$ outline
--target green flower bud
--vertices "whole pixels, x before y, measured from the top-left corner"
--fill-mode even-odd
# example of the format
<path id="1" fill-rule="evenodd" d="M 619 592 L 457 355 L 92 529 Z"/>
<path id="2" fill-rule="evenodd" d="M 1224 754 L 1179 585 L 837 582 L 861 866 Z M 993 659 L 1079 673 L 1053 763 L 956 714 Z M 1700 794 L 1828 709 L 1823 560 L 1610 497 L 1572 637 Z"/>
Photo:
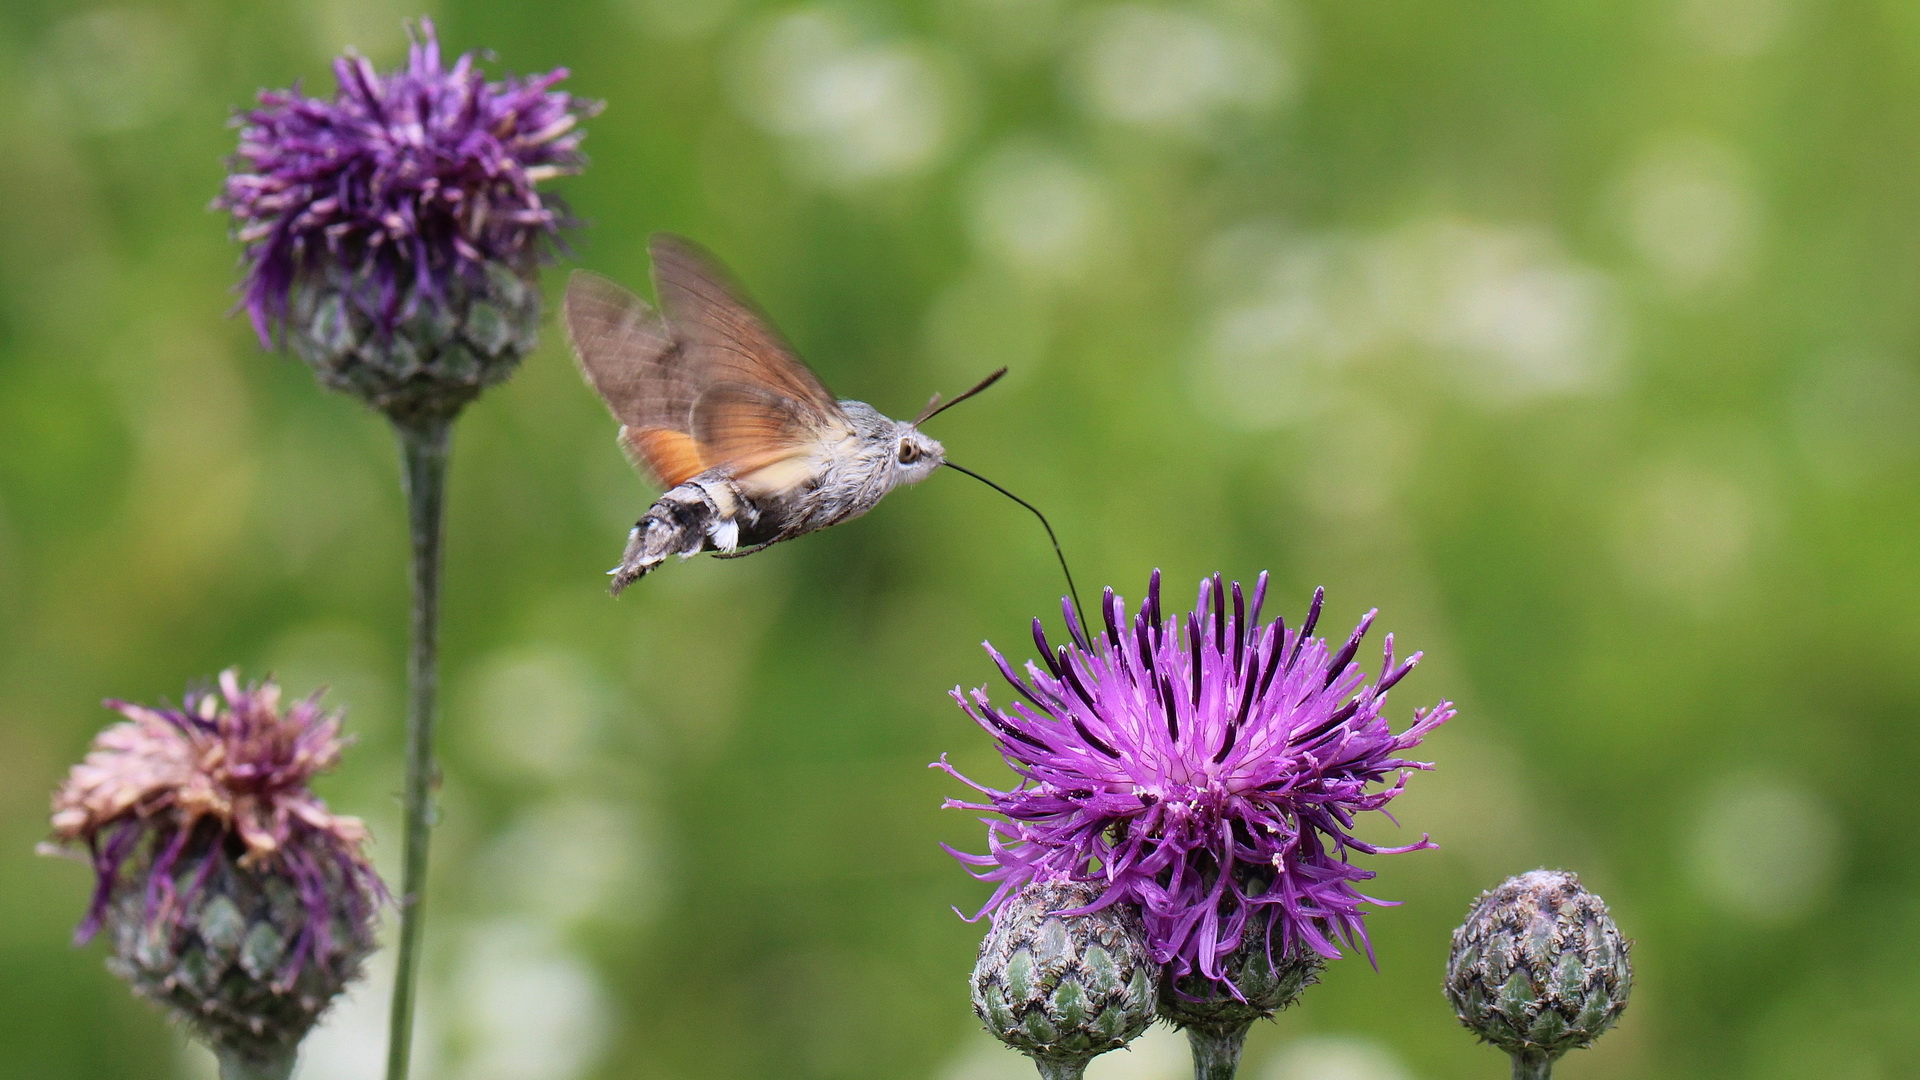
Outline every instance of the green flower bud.
<path id="1" fill-rule="evenodd" d="M 1149 960 L 1141 920 L 1131 908 L 1118 904 L 1085 915 L 1058 914 L 1094 903 L 1100 895 L 1096 887 L 1076 881 L 1030 882 L 1000 908 L 982 945 L 971 981 L 974 1010 L 992 1034 L 1032 1058 L 1042 1075 L 1050 1080 L 1077 1078 L 1094 1056 L 1126 1045 L 1152 1024 L 1159 980 L 1157 967 Z"/>
<path id="2" fill-rule="evenodd" d="M 1583 888 L 1573 873 L 1537 870 L 1510 879 L 1477 899 L 1465 922 L 1454 932 L 1445 985 L 1446 995 L 1464 1026 L 1515 1057 L 1516 1076 L 1545 1076 L 1553 1060 L 1570 1050 L 1588 1045 L 1618 1019 L 1626 1005 L 1631 983 L 1630 942 L 1623 938 L 1601 899 Z"/>
<path id="3" fill-rule="evenodd" d="M 472 279 L 451 275 L 431 293 L 415 293 L 415 312 L 386 331 L 364 308 L 365 287 L 346 279 L 344 271 L 331 268 L 302 277 L 291 288 L 286 325 L 289 343 L 325 385 L 352 395 L 396 420 L 409 421 L 427 417 L 451 417 L 487 387 L 508 379 L 535 343 L 542 302 L 536 282 L 502 263 L 485 263 Z"/>

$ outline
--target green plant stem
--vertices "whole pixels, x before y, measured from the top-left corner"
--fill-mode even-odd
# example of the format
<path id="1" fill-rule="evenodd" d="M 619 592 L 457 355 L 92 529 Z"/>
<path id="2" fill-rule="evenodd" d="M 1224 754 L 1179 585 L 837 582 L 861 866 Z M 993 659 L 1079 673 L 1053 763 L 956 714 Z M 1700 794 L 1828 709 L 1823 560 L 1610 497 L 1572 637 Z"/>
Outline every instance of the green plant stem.
<path id="1" fill-rule="evenodd" d="M 390 1022 L 387 1080 L 404 1080 L 408 1077 L 422 933 L 430 831 L 434 818 L 433 793 L 438 781 L 433 746 L 437 688 L 437 646 L 445 482 L 452 418 L 430 417 L 394 422 L 403 464 L 402 481 L 408 509 L 411 554 L 412 607 L 406 747 L 402 884 L 399 899 L 401 922 Z"/>
<path id="2" fill-rule="evenodd" d="M 1511 1052 L 1513 1080 L 1549 1080 L 1554 1059 L 1545 1053 L 1536 1051 Z"/>
<path id="3" fill-rule="evenodd" d="M 1223 1025 L 1216 1027 L 1188 1026 L 1186 1030 L 1193 1058 L 1195 1080 L 1234 1080 L 1246 1037 L 1251 1025 L 1251 1021 L 1233 1025 Z"/>
<path id="4" fill-rule="evenodd" d="M 1090 1058 L 1051 1058 L 1031 1057 L 1043 1080 L 1082 1080 Z"/>
<path id="5" fill-rule="evenodd" d="M 215 1049 L 221 1080 L 288 1080 L 291 1076 L 296 1062 L 297 1050 L 297 1046 L 285 1048 L 284 1053 L 254 1056 L 223 1049 Z"/>

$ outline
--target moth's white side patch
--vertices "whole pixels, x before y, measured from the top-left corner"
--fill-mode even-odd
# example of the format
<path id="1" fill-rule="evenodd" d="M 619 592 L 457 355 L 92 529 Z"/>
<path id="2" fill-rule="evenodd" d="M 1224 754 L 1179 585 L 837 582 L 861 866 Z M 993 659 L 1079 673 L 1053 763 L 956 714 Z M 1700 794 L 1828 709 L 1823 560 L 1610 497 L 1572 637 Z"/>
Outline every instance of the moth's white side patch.
<path id="1" fill-rule="evenodd" d="M 697 486 L 714 508 L 719 517 L 729 520 L 738 512 L 739 504 L 735 497 L 731 485 L 724 482 L 715 482 L 697 481 Z"/>

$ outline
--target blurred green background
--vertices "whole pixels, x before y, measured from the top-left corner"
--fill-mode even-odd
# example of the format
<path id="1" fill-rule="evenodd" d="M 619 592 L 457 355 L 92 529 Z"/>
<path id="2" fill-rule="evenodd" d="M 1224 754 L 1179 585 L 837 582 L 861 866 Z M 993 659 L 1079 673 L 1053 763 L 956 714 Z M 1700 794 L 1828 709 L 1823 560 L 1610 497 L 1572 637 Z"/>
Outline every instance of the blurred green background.
<path id="1" fill-rule="evenodd" d="M 1477 891 L 1538 864 L 1579 870 L 1637 942 L 1637 994 L 1620 1028 L 1561 1067 L 1563 1077 L 1898 1077 L 1920 1053 L 1920 858 L 1913 843 L 1920 640 L 1920 7 L 1891 0 L 1342 0 L 1145 4 L 1085 0 L 436 2 L 445 46 L 494 50 L 497 71 L 572 67 L 571 90 L 601 100 L 586 174 L 558 186 L 585 220 L 571 260 L 641 286 L 649 231 L 682 230 L 721 252 L 835 389 L 900 416 L 1007 363 L 1010 380 L 934 425 L 952 454 L 1049 510 L 1086 586 L 1136 595 L 1157 565 L 1183 597 L 1202 574 L 1270 571 L 1289 616 L 1323 583 L 1335 634 L 1369 607 L 1427 662 L 1399 693 L 1399 717 L 1444 695 L 1461 705 L 1379 839 L 1432 833 L 1441 850 L 1375 859 L 1377 969 L 1350 958 L 1249 1045 L 1247 1080 L 1439 1080 L 1505 1076 L 1506 1062 L 1457 1027 L 1437 990 L 1449 932 Z M 944 750 L 974 776 L 1003 775 L 945 690 L 988 681 L 983 637 L 1024 656 L 1025 625 L 1061 588 L 1039 528 L 1015 506 L 952 474 L 891 497 L 869 517 L 741 561 L 676 564 L 613 602 L 602 577 L 649 498 L 552 326 L 518 378 L 472 407 L 457 434 L 449 528 L 443 824 L 437 835 L 423 1035 L 429 1080 L 818 1077 L 1007 1080 L 1033 1073 L 977 1031 L 963 985 L 981 929 L 953 917 L 985 896 L 935 844 L 981 847 L 980 826 L 937 805 L 959 786 L 923 766 Z M 385 425 L 227 318 L 238 253 L 209 204 L 234 141 L 225 119 L 264 85 L 332 92 L 327 59 L 348 44 L 391 66 L 415 7 L 390 0 L 5 2 L 0 27 L 0 1078 L 111 1080 L 208 1076 L 209 1064 L 68 939 L 88 889 L 83 866 L 34 856 L 49 792 L 108 716 L 99 698 L 163 699 L 233 662 L 345 705 L 359 742 L 323 793 L 374 826 L 382 868 L 396 866 L 405 579 L 395 456 Z M 366 1080 L 382 1058 L 385 968 L 309 1044 L 302 1080 Z M 1163 1032 L 1094 1066 L 1100 1080 L 1177 1080 L 1184 1049 Z"/>

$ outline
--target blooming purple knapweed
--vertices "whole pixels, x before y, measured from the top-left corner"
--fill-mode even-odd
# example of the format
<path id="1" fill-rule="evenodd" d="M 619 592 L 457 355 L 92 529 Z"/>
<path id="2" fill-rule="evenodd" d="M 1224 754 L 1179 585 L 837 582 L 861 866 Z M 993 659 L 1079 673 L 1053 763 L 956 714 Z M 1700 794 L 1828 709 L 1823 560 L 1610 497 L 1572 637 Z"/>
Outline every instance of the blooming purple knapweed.
<path id="1" fill-rule="evenodd" d="M 251 1064 L 240 1075 L 271 1075 L 273 1063 L 290 1064 L 297 1044 L 374 948 L 373 923 L 385 893 L 363 850 L 367 834 L 358 820 L 334 814 L 308 787 L 311 778 L 336 764 L 342 745 L 338 717 L 309 697 L 282 709 L 279 688 L 270 681 L 244 687 L 232 669 L 220 675 L 218 691 L 191 692 L 181 708 L 153 708 L 116 701 L 106 703 L 127 718 L 104 730 L 52 799 L 53 841 L 42 850 L 81 853 L 93 866 L 97 883 L 76 940 L 84 942 L 106 928 L 112 949 L 109 965 L 141 994 L 165 1005 L 227 1060 Z"/>
<path id="2" fill-rule="evenodd" d="M 1249 604 L 1238 583 L 1226 590 L 1217 574 L 1201 584 L 1197 609 L 1183 618 L 1163 618 L 1156 570 L 1142 610 L 1129 622 L 1122 601 L 1108 589 L 1102 604 L 1106 632 L 1094 641 L 1064 604 L 1072 644 L 1051 647 L 1036 618 L 1033 634 L 1042 659 L 1019 673 L 990 644 L 987 651 L 1023 701 L 996 708 L 983 689 L 953 696 L 993 739 L 1022 782 L 1006 792 L 972 782 L 942 759 L 936 764 L 983 794 L 984 802 L 948 801 L 947 806 L 990 812 L 987 855 L 948 850 L 997 887 L 981 914 L 992 911 L 1030 879 L 1066 878 L 1097 883 L 1104 889 L 1095 906 L 1126 902 L 1140 907 L 1150 949 L 1170 980 L 1193 974 L 1217 980 L 1246 931 L 1264 919 L 1271 955 L 1340 955 L 1340 946 L 1368 948 L 1360 904 L 1385 903 L 1360 894 L 1355 885 L 1375 875 L 1348 862 L 1349 854 L 1403 852 L 1433 846 L 1427 838 L 1402 847 L 1376 848 L 1351 832 L 1358 813 L 1381 809 L 1402 790 L 1409 772 L 1431 767 L 1403 756 L 1454 714 L 1450 702 L 1417 712 L 1398 735 L 1383 715 L 1387 692 L 1413 668 L 1420 655 L 1396 663 L 1390 634 L 1381 675 L 1372 683 L 1353 658 L 1374 617 L 1371 611 L 1338 649 L 1312 634 L 1324 597 L 1319 590 L 1301 627 L 1258 623 L 1268 581 L 1263 572 Z"/>
<path id="3" fill-rule="evenodd" d="M 390 413 L 456 410 L 484 387 L 505 378 L 532 344 L 540 303 L 531 275 L 553 248 L 568 216 L 538 185 L 584 167 L 578 121 L 598 106 L 553 89 L 567 70 L 488 82 L 469 53 L 445 68 L 431 22 L 423 20 L 405 67 L 383 77 L 365 58 L 350 54 L 335 61 L 336 92 L 331 99 L 304 96 L 299 89 L 262 91 L 256 108 L 238 114 L 239 148 L 215 207 L 231 212 L 236 238 L 245 245 L 244 305 L 264 345 L 279 328 L 326 382 Z"/>

